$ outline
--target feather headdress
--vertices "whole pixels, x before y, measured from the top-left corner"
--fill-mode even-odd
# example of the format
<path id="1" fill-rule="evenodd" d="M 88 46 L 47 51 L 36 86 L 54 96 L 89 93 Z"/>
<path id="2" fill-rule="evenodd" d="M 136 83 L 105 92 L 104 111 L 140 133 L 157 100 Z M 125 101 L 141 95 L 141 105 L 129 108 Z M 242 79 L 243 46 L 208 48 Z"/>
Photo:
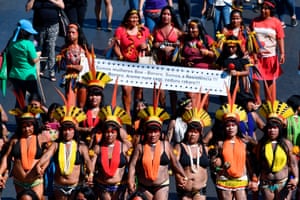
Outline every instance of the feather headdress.
<path id="1" fill-rule="evenodd" d="M 131 125 L 131 119 L 127 112 L 122 108 L 118 106 L 116 106 L 116 102 L 118 83 L 118 78 L 117 78 L 115 83 L 112 97 L 112 101 L 111 105 L 108 105 L 100 109 L 99 115 L 100 119 L 104 122 L 113 122 L 120 126 L 120 128 L 123 124 L 130 125 Z"/>
<path id="2" fill-rule="evenodd" d="M 108 74 L 102 72 L 96 71 L 95 64 L 95 55 L 93 47 L 90 53 L 86 48 L 85 50 L 85 54 L 86 54 L 89 66 L 89 72 L 88 72 L 83 75 L 82 76 L 81 83 L 89 87 L 95 86 L 100 88 L 103 89 L 105 88 L 106 84 L 112 80 Z"/>
<path id="3" fill-rule="evenodd" d="M 75 106 L 76 104 L 76 96 L 72 88 L 71 84 L 70 83 L 70 88 L 66 98 L 62 92 L 58 89 L 56 87 L 56 90 L 63 100 L 65 105 L 57 108 L 54 112 L 53 115 L 53 117 L 61 123 L 63 123 L 69 121 L 75 124 L 76 125 L 86 119 L 86 116 L 84 112 L 79 108 Z"/>
<path id="4" fill-rule="evenodd" d="M 271 88 L 268 88 L 266 83 L 265 81 L 266 93 L 266 102 L 263 104 L 262 105 L 259 110 L 259 113 L 268 120 L 272 119 L 276 119 L 280 121 L 281 123 L 285 123 L 285 119 L 293 115 L 294 113 L 292 108 L 288 106 L 285 102 L 282 102 L 278 100 L 276 100 L 276 82 L 274 79 Z"/>
<path id="5" fill-rule="evenodd" d="M 191 110 L 187 110 L 183 113 L 182 118 L 186 123 L 190 123 L 195 122 L 200 123 L 201 127 L 203 128 L 211 125 L 211 118 L 207 112 L 203 109 L 204 104 L 206 101 L 208 97 L 208 91 L 204 96 L 202 100 L 201 99 L 201 95 L 200 91 L 197 95 L 197 98 L 195 104 Z"/>
<path id="6" fill-rule="evenodd" d="M 43 113 L 45 112 L 39 107 L 37 107 L 30 105 L 26 106 L 26 104 L 24 96 L 22 92 L 18 93 L 15 90 L 14 92 L 14 96 L 15 94 L 18 103 L 20 107 L 19 107 L 9 110 L 9 114 L 14 115 L 18 118 L 21 119 L 34 119 L 36 114 Z"/>
<path id="7" fill-rule="evenodd" d="M 168 113 L 162 108 L 158 107 L 159 97 L 160 93 L 161 83 L 157 91 L 156 90 L 156 83 L 154 83 L 153 96 L 153 104 L 152 106 L 148 106 L 144 109 L 139 111 L 138 116 L 140 118 L 144 120 L 146 124 L 152 122 L 156 122 L 161 126 L 165 120 L 169 119 L 170 117 Z"/>
<path id="8" fill-rule="evenodd" d="M 225 121 L 229 119 L 234 119 L 239 122 L 240 121 L 246 121 L 247 119 L 247 115 L 245 110 L 239 105 L 235 104 L 235 103 L 237 92 L 239 88 L 239 80 L 237 77 L 236 85 L 235 87 L 232 96 L 227 85 L 225 83 L 225 85 L 227 92 L 228 103 L 221 106 L 216 112 L 216 118 L 219 120 Z"/>

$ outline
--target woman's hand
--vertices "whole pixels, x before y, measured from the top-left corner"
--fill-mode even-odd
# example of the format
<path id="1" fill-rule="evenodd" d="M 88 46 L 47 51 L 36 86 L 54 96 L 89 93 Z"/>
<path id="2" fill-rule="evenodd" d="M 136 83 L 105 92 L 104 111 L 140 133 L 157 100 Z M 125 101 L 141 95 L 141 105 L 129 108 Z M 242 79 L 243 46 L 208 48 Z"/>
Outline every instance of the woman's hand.
<path id="1" fill-rule="evenodd" d="M 132 182 L 133 181 L 128 181 L 128 189 L 130 194 L 134 192 L 136 189 L 136 185 L 134 181 Z"/>
<path id="2" fill-rule="evenodd" d="M 257 186 L 259 186 L 259 182 L 254 181 L 250 181 L 248 187 L 251 191 L 255 192 L 258 191 L 259 187 Z"/>
<path id="3" fill-rule="evenodd" d="M 285 62 L 285 54 L 281 54 L 280 57 L 280 64 L 284 64 Z"/>
<path id="4" fill-rule="evenodd" d="M 287 184 L 287 188 L 290 190 L 295 190 L 297 188 L 298 180 L 297 178 L 291 178 Z"/>

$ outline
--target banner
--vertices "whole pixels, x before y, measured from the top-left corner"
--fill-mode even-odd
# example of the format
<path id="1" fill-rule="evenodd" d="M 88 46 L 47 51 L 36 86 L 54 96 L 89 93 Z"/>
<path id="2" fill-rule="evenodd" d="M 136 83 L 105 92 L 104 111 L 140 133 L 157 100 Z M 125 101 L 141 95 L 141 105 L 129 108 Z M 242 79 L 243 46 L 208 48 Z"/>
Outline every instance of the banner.
<path id="1" fill-rule="evenodd" d="M 113 80 L 109 83 L 114 84 L 116 77 L 119 77 L 118 82 L 119 85 L 126 85 L 145 88 L 152 88 L 155 81 L 158 85 L 161 81 L 163 90 L 171 90 L 187 92 L 199 92 L 201 88 L 201 93 L 206 93 L 208 90 L 211 95 L 221 95 L 225 96 L 227 95 L 225 86 L 225 82 L 230 87 L 230 76 L 221 76 L 224 71 L 213 70 L 209 70 L 193 68 L 173 66 L 143 64 L 103 59 L 95 59 L 96 71 L 101 71 L 108 74 Z"/>

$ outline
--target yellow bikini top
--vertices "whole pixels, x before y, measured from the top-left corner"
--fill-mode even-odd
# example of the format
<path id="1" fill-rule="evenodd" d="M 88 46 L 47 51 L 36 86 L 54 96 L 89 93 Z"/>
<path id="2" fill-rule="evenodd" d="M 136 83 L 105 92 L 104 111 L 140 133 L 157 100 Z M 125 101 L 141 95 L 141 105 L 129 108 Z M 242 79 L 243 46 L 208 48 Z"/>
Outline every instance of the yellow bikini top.
<path id="1" fill-rule="evenodd" d="M 277 143 L 273 152 L 272 143 L 272 141 L 269 142 L 265 144 L 265 157 L 269 166 L 270 167 L 272 172 L 277 172 L 281 170 L 286 166 L 287 162 L 287 155 L 283 148 L 279 145 Z"/>

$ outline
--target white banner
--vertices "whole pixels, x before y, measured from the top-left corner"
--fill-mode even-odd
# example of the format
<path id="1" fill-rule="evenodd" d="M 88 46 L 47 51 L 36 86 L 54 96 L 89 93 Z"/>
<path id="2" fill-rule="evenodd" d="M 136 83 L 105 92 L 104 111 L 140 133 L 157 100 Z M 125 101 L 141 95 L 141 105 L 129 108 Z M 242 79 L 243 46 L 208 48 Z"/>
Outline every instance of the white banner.
<path id="1" fill-rule="evenodd" d="M 222 71 L 214 70 L 209 70 L 193 68 L 172 66 L 143 64 L 128 62 L 124 62 L 112 60 L 102 59 L 95 59 L 96 71 L 101 71 L 108 74 L 113 80 L 109 83 L 114 84 L 116 77 L 119 77 L 118 82 L 119 85 L 126 85 L 145 88 L 152 88 L 155 81 L 158 86 L 161 81 L 163 90 L 171 90 L 187 92 L 199 92 L 201 87 L 201 92 L 205 94 L 208 90 L 210 95 L 221 95 L 225 96 L 227 95 L 225 87 L 225 82 L 229 87 L 230 83 L 230 76 L 227 76 L 224 78 L 221 77 Z"/>

